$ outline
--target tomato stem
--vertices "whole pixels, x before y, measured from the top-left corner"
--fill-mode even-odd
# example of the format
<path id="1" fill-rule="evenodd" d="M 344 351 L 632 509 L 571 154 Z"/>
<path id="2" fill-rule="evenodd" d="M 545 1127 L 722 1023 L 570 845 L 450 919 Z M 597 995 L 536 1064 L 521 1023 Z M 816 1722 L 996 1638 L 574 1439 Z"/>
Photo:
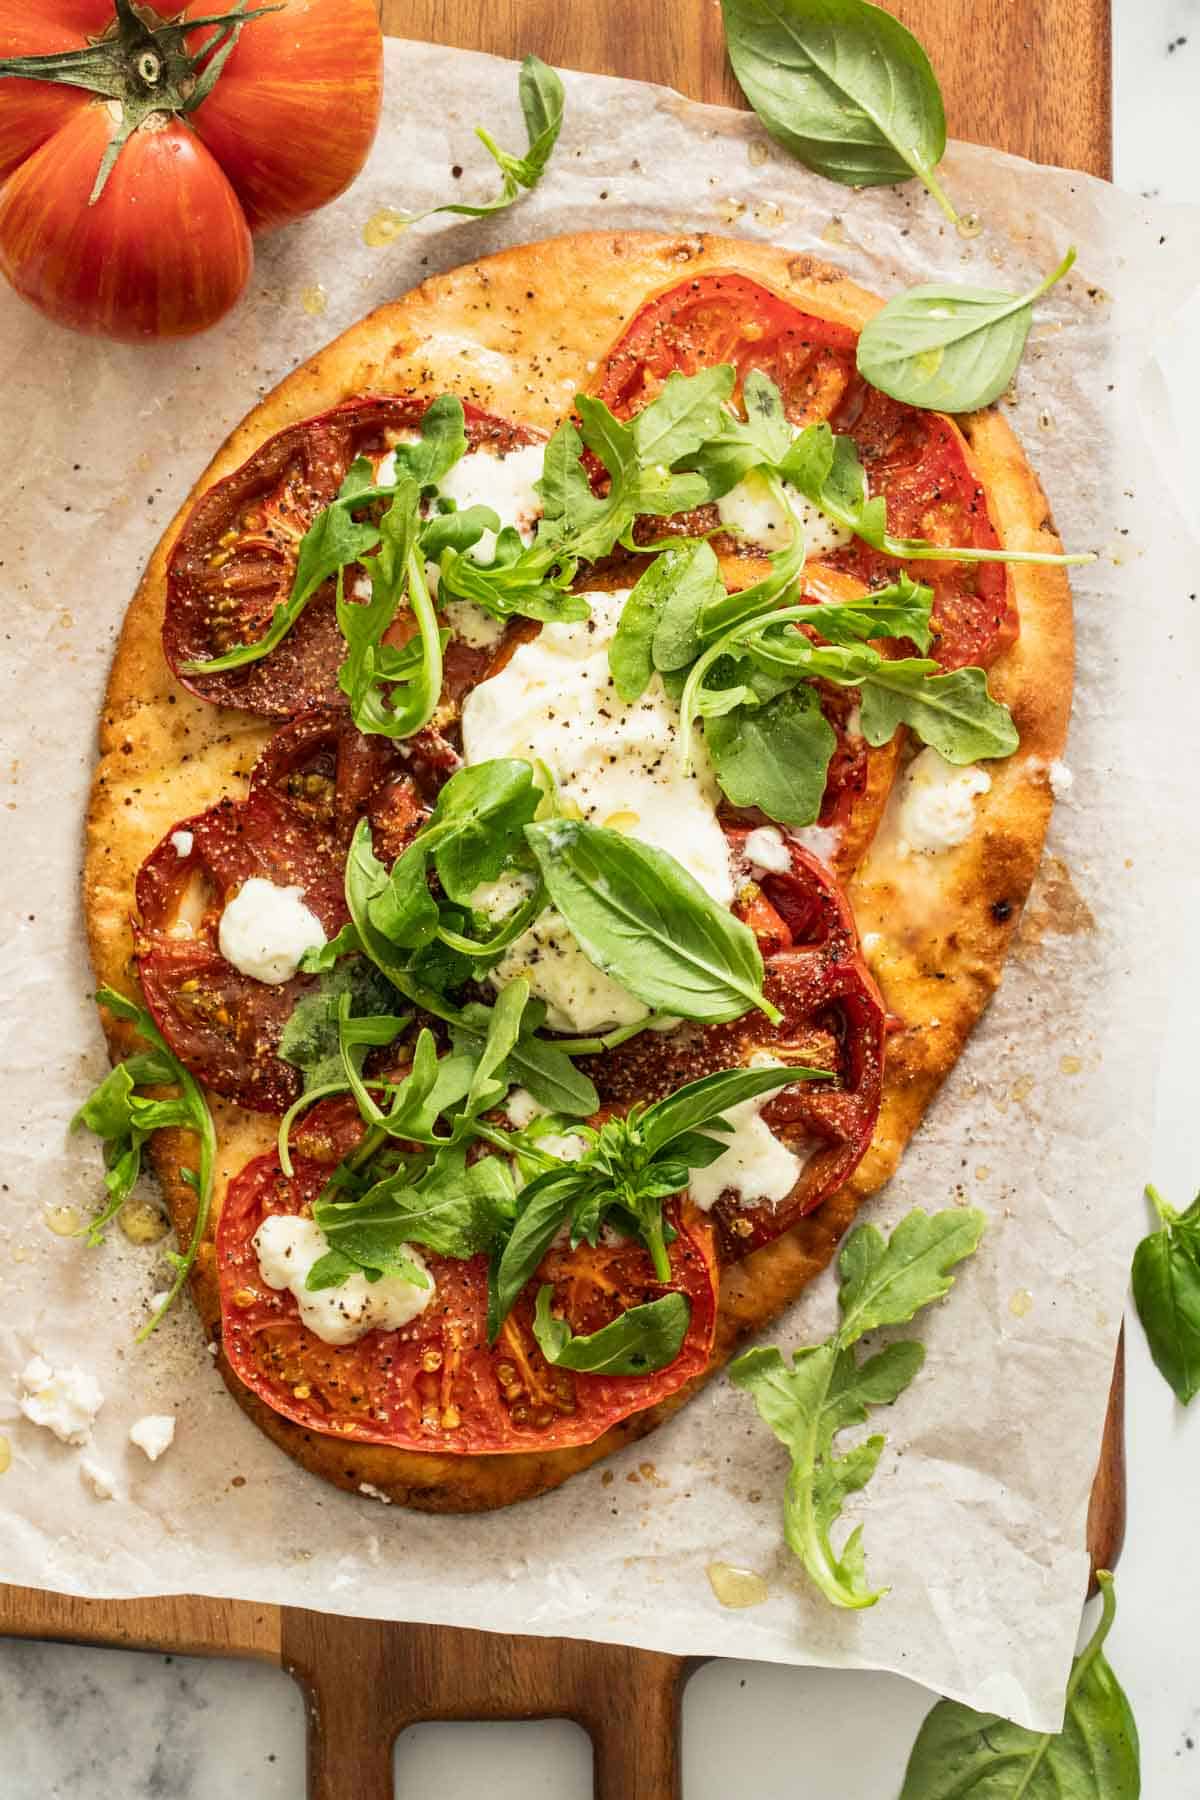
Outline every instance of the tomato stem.
<path id="1" fill-rule="evenodd" d="M 283 0 L 248 10 L 243 0 L 231 10 L 194 19 L 179 18 L 148 25 L 129 0 L 114 0 L 114 20 L 104 37 L 73 50 L 0 59 L 0 76 L 67 84 L 120 104 L 121 120 L 103 154 L 88 204 L 97 203 L 124 143 L 153 113 L 185 115 L 195 110 L 212 91 L 244 26 L 260 16 L 283 9 Z M 216 28 L 198 49 L 189 49 L 188 39 L 198 28 Z"/>

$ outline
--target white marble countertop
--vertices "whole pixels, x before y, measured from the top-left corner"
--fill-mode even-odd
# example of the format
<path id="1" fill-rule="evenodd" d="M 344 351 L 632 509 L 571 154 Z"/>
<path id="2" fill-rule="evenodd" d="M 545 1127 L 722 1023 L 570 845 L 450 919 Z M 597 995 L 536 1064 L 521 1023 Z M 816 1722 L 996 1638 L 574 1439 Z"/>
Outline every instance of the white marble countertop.
<path id="1" fill-rule="evenodd" d="M 2 1640 L 0 1647 L 0 1790 L 7 1800 L 301 1800 L 304 1790 L 304 1730 L 300 1693 L 282 1673 L 257 1666 Z M 1195 1555 L 1194 1506 L 1200 1487 L 1200 1417 L 1187 1420 L 1150 1364 L 1136 1319 L 1128 1333 L 1129 1532 L 1120 1570 L 1120 1615 L 1108 1649 L 1133 1702 L 1143 1742 L 1143 1792 L 1153 1800 L 1193 1800 L 1200 1791 L 1200 1661 L 1195 1654 L 1193 1622 L 1200 1614 L 1200 1559 Z M 912 1739 L 931 1697 L 900 1678 L 723 1662 L 703 1668 L 686 1691 L 683 1732 L 685 1800 L 726 1800 L 735 1793 L 761 1800 L 893 1800 Z M 1114 0 L 1116 177 L 1123 186 L 1162 199 L 1200 201 L 1200 0 Z M 463 1800 L 485 1788 L 492 1800 L 587 1800 L 592 1793 L 590 1748 L 581 1730 L 567 1723 L 520 1725 L 430 1725 L 406 1734 L 397 1747 L 397 1794 Z M 1191 937 L 1177 984 L 1160 1094 L 1152 1177 L 1180 1205 L 1200 1181 L 1195 1119 L 1193 1020 L 1200 1011 L 1200 938 Z M 1200 900 L 1199 870 L 1191 917 Z"/>

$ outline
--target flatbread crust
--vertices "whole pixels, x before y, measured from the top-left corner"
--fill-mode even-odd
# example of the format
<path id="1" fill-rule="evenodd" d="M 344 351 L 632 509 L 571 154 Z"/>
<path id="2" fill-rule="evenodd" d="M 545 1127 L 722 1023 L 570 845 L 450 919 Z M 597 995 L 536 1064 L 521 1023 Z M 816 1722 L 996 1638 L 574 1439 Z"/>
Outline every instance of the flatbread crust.
<path id="1" fill-rule="evenodd" d="M 860 328 L 882 303 L 829 266 L 779 248 L 717 237 L 594 232 L 517 248 L 436 277 L 361 321 L 282 382 L 227 439 L 162 537 L 126 615 L 106 693 L 87 829 L 84 899 L 93 962 L 99 980 L 136 995 L 129 914 L 135 875 L 144 857 L 176 820 L 244 790 L 249 768 L 274 728 L 270 722 L 206 705 L 174 682 L 160 647 L 168 557 L 194 501 L 280 429 L 362 392 L 454 393 L 500 415 L 552 431 L 633 313 L 651 296 L 692 276 L 737 269 L 813 313 Z M 990 766 L 993 787 L 977 802 L 975 829 L 962 846 L 924 861 L 898 858 L 886 827 L 848 892 L 888 1006 L 905 1023 L 889 1040 L 882 1111 L 871 1148 L 850 1183 L 793 1231 L 727 1271 L 723 1283 L 714 1368 L 786 1306 L 827 1264 L 862 1200 L 885 1182 L 999 981 L 1010 941 L 1039 861 L 1051 805 L 1047 766 L 1063 749 L 1070 707 L 1073 637 L 1069 582 L 1059 568 L 1013 565 L 1021 625 L 1019 638 L 991 670 L 992 690 L 1011 707 L 1022 740 L 1015 756 Z M 349 1490 L 368 1484 L 397 1502 L 432 1511 L 481 1511 L 537 1495 L 655 1427 L 687 1400 L 695 1383 L 586 1446 L 532 1454 L 439 1457 L 320 1436 L 278 1416 L 234 1377 L 220 1351 L 220 1310 L 211 1233 L 192 1274 L 192 1294 L 223 1374 L 238 1403 L 273 1440 L 308 1469 Z M 1006 547 L 1055 551 L 1061 548 L 1039 484 L 1002 414 L 991 410 L 960 420 Z M 213 1104 L 219 1139 L 214 1221 L 227 1184 L 249 1158 L 272 1149 L 276 1122 L 218 1099 Z M 177 1173 L 191 1146 L 184 1133 L 159 1133 L 150 1149 L 181 1242 L 190 1234 L 196 1198 Z M 128 1032 L 108 1022 L 113 1057 L 129 1049 Z"/>

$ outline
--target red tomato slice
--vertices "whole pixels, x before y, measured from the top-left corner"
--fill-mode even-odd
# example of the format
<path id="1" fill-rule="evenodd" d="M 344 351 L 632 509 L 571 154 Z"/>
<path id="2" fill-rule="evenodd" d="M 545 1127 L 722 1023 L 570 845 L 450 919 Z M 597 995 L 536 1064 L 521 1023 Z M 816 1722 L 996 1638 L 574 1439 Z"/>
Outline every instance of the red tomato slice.
<path id="1" fill-rule="evenodd" d="M 762 1117 L 805 1162 L 793 1191 L 780 1202 L 741 1207 L 731 1191 L 715 1207 L 724 1254 L 733 1261 L 779 1236 L 847 1181 L 869 1146 L 881 1100 L 885 1026 L 884 1003 L 860 953 L 850 905 L 828 869 L 807 851 L 792 845 L 790 873 L 760 876 L 736 908 L 758 935 L 766 967 L 765 992 L 785 1015 L 777 1027 L 752 1013 L 730 1024 L 682 1031 L 670 1036 L 646 1033 L 586 1064 L 604 1102 L 622 1109 L 635 1102 L 657 1100 L 689 1081 L 720 1069 L 745 1065 L 755 1051 L 766 1051 L 783 1061 L 831 1070 L 831 1082 L 799 1086 L 767 1102 Z M 739 851 L 747 833 L 726 827 L 732 849 Z"/>
<path id="2" fill-rule="evenodd" d="M 262 637 L 274 612 L 290 593 L 300 542 L 316 514 L 332 500 L 355 457 L 382 454 L 399 433 L 416 428 L 430 401 L 421 397 L 369 396 L 348 401 L 317 417 L 289 426 L 265 442 L 242 466 L 203 495 L 185 523 L 169 563 L 163 646 L 167 661 L 181 682 L 202 699 L 284 719 L 316 706 L 345 704 L 336 677 L 346 649 L 336 622 L 334 581 L 319 590 L 287 637 L 264 659 L 217 675 L 181 674 L 182 664 L 220 656 L 234 645 Z M 469 446 L 504 450 L 535 441 L 535 434 L 464 403 Z"/>
<path id="3" fill-rule="evenodd" d="M 304 888 L 304 899 L 331 938 L 347 920 L 341 862 L 273 789 L 259 787 L 244 804 L 225 800 L 205 813 L 180 822 L 143 863 L 136 882 L 135 952 L 146 1002 L 170 1048 L 191 1071 L 215 1091 L 258 1111 L 283 1111 L 300 1093 L 300 1074 L 275 1054 L 282 1030 L 298 998 L 314 980 L 301 974 L 282 984 L 268 985 L 240 972 L 224 959 L 216 945 L 220 916 L 227 901 L 252 876 Z"/>
<path id="4" fill-rule="evenodd" d="M 789 419 L 797 426 L 828 419 L 835 431 L 853 436 L 862 455 L 871 494 L 885 494 L 891 534 L 991 549 L 1000 543 L 960 430 L 948 417 L 901 405 L 863 383 L 855 368 L 856 333 L 847 327 L 813 318 L 747 277 L 718 273 L 682 283 L 644 305 L 605 360 L 592 390 L 620 417 L 626 418 L 653 399 L 673 369 L 688 373 L 720 362 L 732 362 L 737 370 L 736 398 L 748 371 L 757 367 L 779 386 Z M 945 668 L 989 664 L 1015 639 L 1019 623 L 1008 573 L 1003 564 L 921 563 L 908 564 L 911 575 L 934 588 L 934 655 Z M 896 578 L 898 563 L 857 543 L 824 559 L 875 587 Z"/>
<path id="5" fill-rule="evenodd" d="M 389 864 L 399 856 L 427 811 L 413 776 L 413 739 L 402 744 L 382 736 L 360 733 L 345 710 L 324 707 L 303 714 L 275 732 L 262 751 L 251 774 L 251 793 L 263 790 L 279 795 L 343 864 L 356 826 L 363 816 L 370 817 L 375 853 Z"/>
<path id="6" fill-rule="evenodd" d="M 462 1262 L 421 1251 L 436 1283 L 436 1295 L 424 1313 L 397 1331 L 371 1331 L 349 1346 L 330 1346 L 301 1323 L 294 1295 L 269 1288 L 261 1279 L 252 1238 L 268 1213 L 308 1213 L 329 1172 L 323 1163 L 297 1160 L 293 1179 L 285 1179 L 274 1156 L 249 1162 L 226 1192 L 216 1237 L 224 1350 L 235 1375 L 273 1409 L 306 1429 L 352 1441 L 381 1443 L 419 1452 L 484 1454 L 553 1449 L 592 1442 L 617 1422 L 656 1403 L 702 1372 L 711 1354 L 717 1305 L 717 1273 L 711 1225 L 692 1209 L 667 1207 L 678 1234 L 670 1249 L 672 1283 L 658 1283 L 645 1251 L 635 1244 L 549 1252 L 492 1346 L 487 1343 L 487 1260 L 482 1255 Z M 535 1292 L 544 1281 L 555 1288 L 554 1308 L 578 1331 L 593 1331 L 628 1307 L 680 1290 L 691 1302 L 691 1319 L 683 1347 L 671 1366 L 645 1377 L 604 1377 L 553 1367 L 544 1360 L 531 1331 Z"/>

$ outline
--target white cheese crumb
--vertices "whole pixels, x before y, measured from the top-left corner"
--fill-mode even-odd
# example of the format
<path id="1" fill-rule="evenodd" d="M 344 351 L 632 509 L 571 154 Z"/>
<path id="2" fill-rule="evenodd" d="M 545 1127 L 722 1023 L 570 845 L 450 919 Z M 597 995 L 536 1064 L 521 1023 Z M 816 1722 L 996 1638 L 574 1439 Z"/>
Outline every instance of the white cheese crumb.
<path id="1" fill-rule="evenodd" d="M 352 1343 L 373 1329 L 392 1330 L 407 1324 L 427 1308 L 437 1291 L 431 1276 L 423 1287 L 394 1274 L 369 1283 L 364 1273 L 355 1273 L 337 1287 L 309 1291 L 304 1284 L 311 1267 L 329 1250 L 328 1239 L 312 1219 L 293 1215 L 274 1214 L 265 1219 L 252 1239 L 263 1281 L 275 1290 L 290 1290 L 296 1298 L 302 1322 L 325 1342 L 337 1345 Z M 404 1253 L 419 1271 L 429 1273 L 418 1250 L 406 1244 Z"/>
<path id="2" fill-rule="evenodd" d="M 367 1497 L 375 1499 L 385 1505 L 392 1504 L 392 1497 L 369 1482 L 359 1483 L 359 1492 Z"/>
<path id="3" fill-rule="evenodd" d="M 745 841 L 744 850 L 747 860 L 758 869 L 771 873 L 784 873 L 791 869 L 791 858 L 781 832 L 773 827 L 759 827 L 750 832 Z"/>
<path id="4" fill-rule="evenodd" d="M 183 830 L 177 830 L 171 834 L 170 842 L 178 857 L 182 859 L 191 855 L 194 845 L 194 836 L 191 831 Z"/>
<path id="5" fill-rule="evenodd" d="M 18 1397 L 19 1409 L 30 1421 L 51 1431 L 64 1443 L 82 1445 L 91 1441 L 93 1423 L 104 1401 L 104 1395 L 93 1375 L 76 1367 L 52 1368 L 42 1357 L 35 1357 L 27 1364 L 20 1377 L 21 1392 Z"/>
<path id="6" fill-rule="evenodd" d="M 1047 771 L 1050 787 L 1056 800 L 1062 800 L 1073 786 L 1074 778 L 1072 771 L 1061 759 L 1055 759 L 1050 764 Z"/>
<path id="7" fill-rule="evenodd" d="M 900 855 L 937 853 L 959 846 L 969 837 L 975 822 L 975 801 L 991 789 L 991 777 L 977 765 L 955 766 L 944 760 L 936 750 L 927 747 L 911 762 L 899 781 L 896 818 L 897 850 Z"/>
<path id="8" fill-rule="evenodd" d="M 222 956 L 242 973 L 269 985 L 280 985 L 293 977 L 306 950 L 323 946 L 327 939 L 320 921 L 305 904 L 301 886 L 280 887 L 260 877 L 251 877 L 245 882 L 222 912 L 217 941 Z"/>
<path id="9" fill-rule="evenodd" d="M 170 1446 L 174 1439 L 176 1422 L 174 1415 L 145 1415 L 132 1425 L 129 1432 L 129 1441 L 142 1450 L 151 1462 L 155 1462 Z"/>
<path id="10" fill-rule="evenodd" d="M 544 1115 L 550 1110 L 538 1102 L 526 1088 L 517 1087 L 510 1092 L 505 1102 L 505 1109 L 508 1121 L 514 1129 L 522 1130 L 536 1118 Z"/>
<path id="11" fill-rule="evenodd" d="M 92 1458 L 85 1456 L 80 1460 L 80 1473 L 83 1480 L 91 1489 L 96 1498 L 102 1501 L 114 1499 L 116 1494 L 115 1478 L 110 1472 Z"/>

